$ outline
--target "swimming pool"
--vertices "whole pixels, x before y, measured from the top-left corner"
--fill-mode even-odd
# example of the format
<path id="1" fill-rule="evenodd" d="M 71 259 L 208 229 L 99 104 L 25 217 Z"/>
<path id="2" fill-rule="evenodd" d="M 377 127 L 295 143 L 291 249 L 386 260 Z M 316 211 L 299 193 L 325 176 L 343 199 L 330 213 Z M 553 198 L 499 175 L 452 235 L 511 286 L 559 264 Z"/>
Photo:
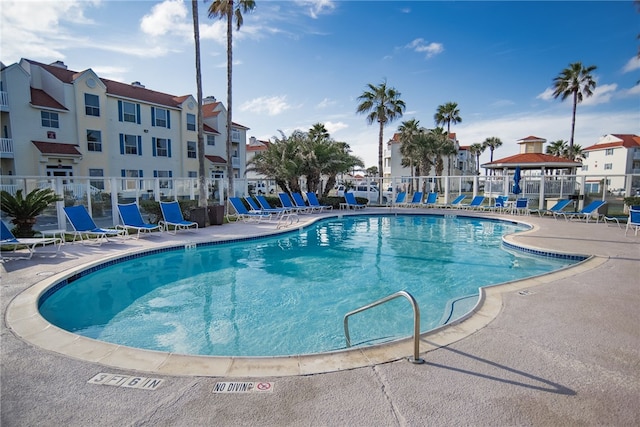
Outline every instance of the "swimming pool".
<path id="1" fill-rule="evenodd" d="M 478 287 L 528 277 L 558 269 L 577 261 L 550 257 L 535 257 L 502 249 L 501 235 L 526 229 L 523 225 L 493 220 L 427 215 L 401 216 L 355 216 L 327 219 L 301 230 L 273 237 L 169 251 L 122 261 L 69 279 L 43 295 L 39 302 L 42 315 L 53 324 L 75 333 L 104 341 L 135 347 L 184 354 L 235 356 L 268 356 L 317 353 L 342 349 L 346 345 L 341 321 L 345 313 L 399 290 L 406 290 L 416 297 L 422 313 L 421 331 L 426 331 L 442 324 L 443 319 L 451 319 L 451 301 L 478 293 Z M 350 319 L 351 340 L 357 344 L 376 343 L 411 335 L 412 314 L 405 301 L 397 300 Z"/>

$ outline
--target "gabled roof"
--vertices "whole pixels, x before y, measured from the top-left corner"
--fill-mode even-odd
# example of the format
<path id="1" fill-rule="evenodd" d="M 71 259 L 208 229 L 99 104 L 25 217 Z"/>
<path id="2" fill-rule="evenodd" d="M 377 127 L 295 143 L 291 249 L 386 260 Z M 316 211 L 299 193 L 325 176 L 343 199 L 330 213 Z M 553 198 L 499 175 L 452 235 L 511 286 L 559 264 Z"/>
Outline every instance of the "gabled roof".
<path id="1" fill-rule="evenodd" d="M 506 168 L 514 168 L 519 165 L 522 169 L 540 169 L 542 166 L 550 168 L 559 168 L 580 167 L 582 164 L 566 158 L 540 153 L 522 153 L 483 164 L 480 166 L 487 168 L 495 169 Z"/>
<path id="2" fill-rule="evenodd" d="M 69 110 L 49 95 L 44 91 L 40 89 L 30 88 L 31 94 L 31 104 L 38 107 L 50 108 L 58 110 L 68 111 Z"/>
<path id="3" fill-rule="evenodd" d="M 48 155 L 52 154 L 72 156 L 79 156 L 83 155 L 77 150 L 78 145 L 69 144 L 65 143 L 55 143 L 40 141 L 31 141 L 38 149 L 42 154 L 46 154 Z"/>
<path id="4" fill-rule="evenodd" d="M 609 148 L 621 147 L 629 149 L 630 148 L 640 148 L 640 137 L 636 135 L 632 134 L 610 134 L 614 137 L 619 139 L 619 141 L 610 142 L 604 143 L 598 143 L 582 149 L 584 151 L 602 150 Z"/>
<path id="5" fill-rule="evenodd" d="M 217 130 L 210 126 L 205 123 L 203 123 L 203 130 L 208 133 L 212 133 L 217 135 L 221 135 L 220 134 Z"/>
<path id="6" fill-rule="evenodd" d="M 546 142 L 546 139 L 544 138 L 539 137 L 535 136 L 528 136 L 526 137 L 521 139 L 517 141 L 517 143 L 534 142 Z"/>

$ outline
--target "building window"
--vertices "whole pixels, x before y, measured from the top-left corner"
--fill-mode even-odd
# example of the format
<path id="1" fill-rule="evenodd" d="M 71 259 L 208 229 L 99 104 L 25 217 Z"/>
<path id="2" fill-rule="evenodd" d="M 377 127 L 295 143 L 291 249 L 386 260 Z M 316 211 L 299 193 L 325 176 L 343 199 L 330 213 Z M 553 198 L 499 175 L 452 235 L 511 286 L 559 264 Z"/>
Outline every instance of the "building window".
<path id="1" fill-rule="evenodd" d="M 612 163 L 605 163 L 604 166 L 604 170 L 612 170 Z"/>
<path id="2" fill-rule="evenodd" d="M 143 187 L 143 183 L 141 179 L 138 183 L 138 179 L 122 179 L 122 190 L 135 190 Z M 124 178 L 143 178 L 143 170 L 131 170 L 121 169 L 121 176 Z"/>
<path id="3" fill-rule="evenodd" d="M 86 132 L 87 144 L 87 150 L 94 152 L 102 152 L 101 131 L 97 130 L 89 130 L 89 128 Z"/>
<path id="4" fill-rule="evenodd" d="M 614 154 L 614 150 L 613 148 L 609 148 L 605 150 L 605 155 L 608 156 L 612 155 Z"/>
<path id="5" fill-rule="evenodd" d="M 197 158 L 197 145 L 195 141 L 187 141 L 187 157 L 190 158 Z"/>
<path id="6" fill-rule="evenodd" d="M 120 154 L 142 155 L 142 140 L 141 136 L 132 135 L 124 134 L 120 134 Z"/>
<path id="7" fill-rule="evenodd" d="M 198 176 L 198 175 L 197 171 L 188 171 L 188 178 L 197 178 Z"/>
<path id="8" fill-rule="evenodd" d="M 207 145 L 210 146 L 215 146 L 215 135 L 206 135 Z"/>
<path id="9" fill-rule="evenodd" d="M 151 107 L 152 122 L 152 126 L 170 128 L 170 114 L 169 110 L 163 109 L 161 108 Z"/>
<path id="10" fill-rule="evenodd" d="M 171 157 L 171 140 L 163 138 L 152 138 L 153 150 L 153 157 Z"/>
<path id="11" fill-rule="evenodd" d="M 90 180 L 90 185 L 95 188 L 102 190 L 104 190 L 105 186 L 104 185 L 104 180 Z M 92 177 L 103 177 L 104 173 L 103 169 L 91 169 L 90 167 L 89 172 L 89 176 Z"/>
<path id="12" fill-rule="evenodd" d="M 89 94 L 85 94 L 85 111 L 86 115 L 100 117 L 99 97 L 97 95 Z"/>
<path id="13" fill-rule="evenodd" d="M 140 105 L 134 103 L 118 100 L 118 111 L 119 121 L 123 122 L 127 122 L 140 124 Z"/>
<path id="14" fill-rule="evenodd" d="M 171 178 L 172 176 L 172 171 L 154 170 L 154 177 L 161 178 Z M 172 188 L 172 181 L 169 179 L 160 179 L 159 182 L 159 187 L 164 189 L 168 189 Z"/>
<path id="15" fill-rule="evenodd" d="M 588 165 L 584 165 L 584 163 L 581 169 L 583 172 L 586 171 L 588 171 Z"/>
<path id="16" fill-rule="evenodd" d="M 192 114 L 187 113 L 186 119 L 187 121 L 187 130 L 192 131 L 196 131 L 196 116 Z"/>
<path id="17" fill-rule="evenodd" d="M 583 158 L 585 159 L 589 158 L 589 152 L 583 152 L 582 155 Z"/>
<path id="18" fill-rule="evenodd" d="M 41 122 L 43 127 L 55 128 L 59 128 L 59 118 L 58 113 L 46 111 L 41 111 Z"/>
<path id="19" fill-rule="evenodd" d="M 240 131 L 236 129 L 232 129 L 231 138 L 233 143 L 234 142 L 240 142 Z"/>

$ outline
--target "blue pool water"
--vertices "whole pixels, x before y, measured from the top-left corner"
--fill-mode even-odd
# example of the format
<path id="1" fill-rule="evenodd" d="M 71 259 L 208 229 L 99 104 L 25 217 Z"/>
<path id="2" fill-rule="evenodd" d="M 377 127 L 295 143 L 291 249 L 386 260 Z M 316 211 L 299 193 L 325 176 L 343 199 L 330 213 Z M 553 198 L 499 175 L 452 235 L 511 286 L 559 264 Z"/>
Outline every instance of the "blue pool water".
<path id="1" fill-rule="evenodd" d="M 532 276 L 559 269 L 576 261 L 528 255 L 503 249 L 500 236 L 526 229 L 514 223 L 459 217 L 410 216 L 351 216 L 324 220 L 304 229 L 273 237 L 168 251 L 117 263 L 78 278 L 43 298 L 39 311 L 50 322 L 66 330 L 95 339 L 133 347 L 184 354 L 232 356 L 270 356 L 317 353 L 345 348 L 343 316 L 350 311 L 400 290 L 406 290 L 414 296 L 421 310 L 421 331 L 427 331 L 463 313 L 451 317 L 451 301 L 469 301 L 469 310 L 478 298 L 461 298 L 478 294 L 479 287 Z M 370 344 L 412 335 L 413 315 L 409 302 L 397 299 L 349 318 L 352 344 Z"/>

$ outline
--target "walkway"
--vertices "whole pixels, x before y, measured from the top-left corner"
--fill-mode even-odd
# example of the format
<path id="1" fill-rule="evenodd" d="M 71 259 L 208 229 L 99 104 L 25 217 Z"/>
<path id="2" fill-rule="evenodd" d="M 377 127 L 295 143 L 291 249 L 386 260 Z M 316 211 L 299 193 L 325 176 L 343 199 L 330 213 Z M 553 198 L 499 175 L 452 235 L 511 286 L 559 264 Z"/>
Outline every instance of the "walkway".
<path id="1" fill-rule="evenodd" d="M 231 377 L 219 376 L 175 376 L 115 368 L 72 358 L 40 348 L 17 337 L 7 326 L 7 305 L 22 291 L 56 273 L 114 254 L 174 242 L 229 238 L 272 232 L 273 225 L 230 224 L 175 236 L 155 236 L 97 248 L 66 244 L 58 258 L 35 257 L 29 261 L 7 261 L 2 264 L 1 304 L 3 317 L 0 339 L 1 375 L 0 425 L 5 426 L 100 426 L 133 425 L 176 426 L 237 425 L 293 426 L 308 425 L 390 426 L 449 425 L 640 425 L 640 273 L 640 236 L 624 236 L 624 230 L 608 224 L 589 224 L 534 217 L 517 217 L 538 226 L 512 239 L 522 245 L 596 256 L 588 266 L 558 274 L 552 279 L 490 288 L 484 310 L 459 326 L 450 326 L 440 333 L 423 336 L 421 347 L 426 364 L 416 365 L 400 360 L 342 371 L 308 375 Z M 88 383 L 100 373 L 150 377 L 164 381 L 155 389 L 118 387 Z M 213 393 L 219 382 L 251 382 L 265 382 L 273 386 L 271 392 Z M 445 347 L 435 348 L 432 344 L 441 342 L 442 335 L 461 335 Z M 461 334 L 470 325 L 482 325 Z"/>

